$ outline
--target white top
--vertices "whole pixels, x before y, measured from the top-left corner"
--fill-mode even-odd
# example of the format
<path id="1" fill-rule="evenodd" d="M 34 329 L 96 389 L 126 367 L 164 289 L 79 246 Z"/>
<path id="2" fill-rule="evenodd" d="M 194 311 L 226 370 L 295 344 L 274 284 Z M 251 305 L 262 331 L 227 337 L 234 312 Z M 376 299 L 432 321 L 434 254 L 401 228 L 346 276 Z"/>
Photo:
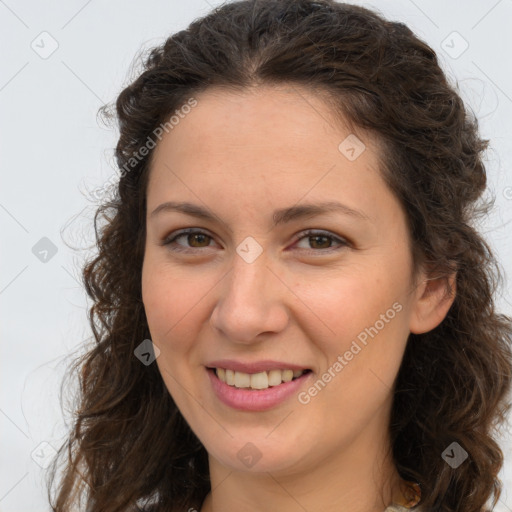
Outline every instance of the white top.
<path id="1" fill-rule="evenodd" d="M 393 504 L 386 508 L 384 512 L 406 512 L 411 510 L 407 508 L 396 504 Z M 417 506 L 414 510 L 414 512 L 421 512 L 421 507 Z"/>

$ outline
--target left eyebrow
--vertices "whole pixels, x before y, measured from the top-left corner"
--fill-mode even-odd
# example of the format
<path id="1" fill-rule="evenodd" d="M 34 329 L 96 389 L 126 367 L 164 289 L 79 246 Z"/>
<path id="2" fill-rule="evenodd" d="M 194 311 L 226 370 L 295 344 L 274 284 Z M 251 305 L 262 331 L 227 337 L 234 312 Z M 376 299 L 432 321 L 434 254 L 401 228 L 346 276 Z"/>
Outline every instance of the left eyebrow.
<path id="1" fill-rule="evenodd" d="M 351 208 L 341 203 L 333 201 L 315 204 L 307 204 L 297 205 L 282 209 L 276 210 L 273 215 L 273 222 L 274 226 L 302 218 L 308 218 L 328 213 L 340 213 L 363 220 L 370 221 L 370 218 L 364 213 L 362 211 Z"/>
<path id="2" fill-rule="evenodd" d="M 288 223 L 295 220 L 303 218 L 309 218 L 332 212 L 344 214 L 362 220 L 371 222 L 370 218 L 363 212 L 349 207 L 341 203 L 333 201 L 314 204 L 311 203 L 291 206 L 286 208 L 275 210 L 272 216 L 273 226 Z M 171 201 L 160 204 L 150 214 L 151 219 L 161 212 L 170 211 L 176 211 L 199 218 L 215 222 L 216 218 L 207 208 L 187 202 L 177 202 Z"/>

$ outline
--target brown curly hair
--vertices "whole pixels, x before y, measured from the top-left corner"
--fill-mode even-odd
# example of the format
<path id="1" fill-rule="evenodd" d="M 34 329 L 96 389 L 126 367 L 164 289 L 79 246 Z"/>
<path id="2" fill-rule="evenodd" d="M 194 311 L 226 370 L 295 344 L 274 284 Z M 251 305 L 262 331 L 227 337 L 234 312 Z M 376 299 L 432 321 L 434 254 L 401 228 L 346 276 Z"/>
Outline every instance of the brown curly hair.
<path id="1" fill-rule="evenodd" d="M 71 511 L 78 497 L 90 511 L 113 512 L 127 510 L 177 511 L 200 506 L 210 488 L 207 453 L 171 399 L 156 365 L 143 366 L 134 355 L 135 348 L 150 335 L 141 297 L 141 273 L 145 243 L 146 188 L 153 151 L 132 163 L 133 157 L 157 128 L 188 99 L 216 84 L 238 90 L 261 84 L 290 84 L 310 88 L 355 128 L 370 130 L 382 144 L 381 172 L 403 206 L 407 217 L 415 265 L 428 264 L 435 276 L 448 276 L 456 270 L 456 298 L 444 321 L 428 334 L 411 334 L 395 384 L 390 429 L 395 464 L 402 478 L 421 484 L 423 511 L 482 512 L 491 497 L 493 508 L 500 496 L 501 484 L 497 477 L 504 457 L 493 436 L 506 420 L 512 371 L 511 319 L 496 312 L 493 298 L 501 279 L 500 268 L 488 245 L 473 226 L 476 219 L 489 211 L 492 201 L 481 198 L 487 181 L 482 155 L 489 142 L 479 137 L 477 122 L 443 72 L 434 51 L 402 23 L 392 22 L 365 8 L 328 0 L 244 0 L 221 5 L 146 54 L 142 72 L 118 97 L 114 108 L 120 131 L 115 157 L 122 175 L 113 195 L 99 204 L 94 221 L 98 252 L 82 269 L 85 288 L 93 303 L 88 316 L 96 343 L 68 369 L 78 373 L 80 389 L 72 431 L 59 451 L 50 472 L 48 495 L 54 512 Z M 470 454 L 467 461 L 454 470 L 442 459 L 441 454 L 455 440 Z M 51 495 L 58 461 L 67 450 L 67 457 L 55 498 Z M 101 110 L 109 116 L 109 105 Z"/>

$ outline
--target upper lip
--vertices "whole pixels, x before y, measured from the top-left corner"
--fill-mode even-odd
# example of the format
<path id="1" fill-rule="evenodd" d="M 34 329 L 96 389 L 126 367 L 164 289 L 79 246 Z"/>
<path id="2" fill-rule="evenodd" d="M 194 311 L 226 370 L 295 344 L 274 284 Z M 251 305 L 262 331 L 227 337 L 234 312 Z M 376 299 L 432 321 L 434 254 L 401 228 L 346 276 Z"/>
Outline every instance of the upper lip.
<path id="1" fill-rule="evenodd" d="M 209 368 L 221 368 L 250 374 L 255 373 L 277 369 L 283 370 L 287 369 L 296 370 L 307 370 L 310 368 L 300 365 L 272 360 L 265 360 L 250 362 L 246 362 L 224 359 L 226 360 L 219 360 L 208 362 L 205 366 Z"/>

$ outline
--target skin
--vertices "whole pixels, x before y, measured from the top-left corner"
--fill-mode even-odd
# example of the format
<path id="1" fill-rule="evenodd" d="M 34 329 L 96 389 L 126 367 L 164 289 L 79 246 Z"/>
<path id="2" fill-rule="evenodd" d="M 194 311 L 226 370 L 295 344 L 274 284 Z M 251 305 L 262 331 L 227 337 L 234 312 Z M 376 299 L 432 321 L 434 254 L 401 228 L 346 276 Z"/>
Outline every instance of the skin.
<path id="1" fill-rule="evenodd" d="M 445 296 L 447 280 L 427 280 L 423 270 L 412 276 L 412 259 L 404 211 L 379 174 L 378 144 L 367 134 L 357 132 L 367 148 L 352 162 L 337 147 L 352 132 L 331 118 L 327 107 L 315 94 L 295 87 L 260 86 L 240 93 L 211 88 L 196 97 L 198 104 L 155 147 L 147 193 L 147 232 L 142 278 L 143 300 L 153 343 L 161 350 L 156 363 L 171 397 L 208 452 L 213 493 L 208 494 L 200 512 L 281 510 L 381 512 L 397 497 L 399 477 L 389 455 L 388 428 L 393 386 L 410 332 L 429 332 L 442 321 L 454 299 Z M 294 396 L 271 410 L 260 412 L 237 411 L 221 403 L 213 392 L 205 367 L 206 362 L 223 358 L 248 362 L 269 359 L 292 363 L 313 370 L 300 391 L 307 390 L 344 354 L 362 331 L 375 323 L 397 302 L 402 308 L 325 387 L 305 405 Z M 363 213 L 366 219 L 335 212 L 271 227 L 274 209 L 325 201 L 338 201 Z M 158 205 L 168 201 L 187 201 L 207 208 L 217 217 L 211 221 L 172 211 L 149 215 Z M 235 251 L 247 236 L 253 237 L 264 251 L 250 264 Z M 211 237 L 182 237 L 173 245 L 191 252 L 179 252 L 161 242 L 182 228 L 198 228 Z M 250 441 L 262 457 L 249 468 L 236 455 Z M 334 239 L 317 239 L 300 234 L 306 229 L 327 231 Z"/>

